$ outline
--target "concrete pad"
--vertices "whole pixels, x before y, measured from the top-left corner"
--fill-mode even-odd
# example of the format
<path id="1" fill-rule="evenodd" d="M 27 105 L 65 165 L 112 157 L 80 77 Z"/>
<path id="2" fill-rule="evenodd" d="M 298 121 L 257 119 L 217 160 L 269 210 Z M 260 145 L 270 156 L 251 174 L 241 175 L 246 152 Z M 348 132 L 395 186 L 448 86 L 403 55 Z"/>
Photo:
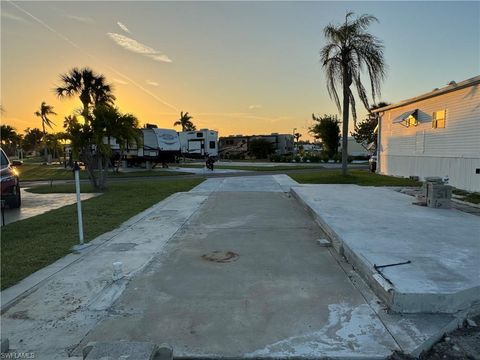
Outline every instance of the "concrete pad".
<path id="1" fill-rule="evenodd" d="M 64 206 L 76 203 L 76 194 L 37 194 L 31 193 L 22 188 L 21 190 L 22 204 L 20 208 L 14 209 L 5 208 L 5 224 L 7 224 L 39 215 Z M 94 193 L 88 193 L 84 194 L 81 194 L 81 200 L 83 201 L 99 195 Z"/>
<path id="2" fill-rule="evenodd" d="M 308 185 L 292 188 L 292 192 L 303 204 L 309 208 L 325 231 L 329 234 L 336 249 L 346 256 L 376 292 L 394 311 L 407 312 L 439 312 L 452 313 L 468 308 L 480 300 L 480 271 L 478 265 L 480 254 L 480 217 L 465 213 L 452 209 L 434 209 L 412 205 L 412 197 L 388 189 L 364 187 L 353 185 Z M 379 271 L 374 270 L 374 266 L 405 262 L 412 261 L 408 264 L 383 268 Z M 390 285 L 390 289 L 380 282 L 381 278 Z"/>
<path id="3" fill-rule="evenodd" d="M 167 342 L 174 346 L 176 356 L 217 358 L 224 357 L 277 358 L 382 359 L 397 349 L 416 355 L 459 321 L 459 317 L 442 314 L 397 314 L 386 311 L 383 305 L 353 269 L 334 250 L 318 246 L 316 240 L 326 236 L 292 197 L 283 192 L 295 183 L 285 177 L 267 176 L 259 182 L 253 183 L 237 192 L 230 191 L 236 184 L 228 184 L 219 191 L 225 179 L 217 179 L 188 193 L 178 193 L 130 219 L 119 228 L 94 240 L 92 248 L 79 255 L 69 255 L 2 293 L 2 336 L 10 339 L 12 351 L 34 352 L 37 359 L 82 359 L 82 349 L 92 341 L 135 341 L 159 344 Z M 114 282 L 112 263 L 123 262 L 124 277 Z"/>
<path id="4" fill-rule="evenodd" d="M 245 192 L 253 191 L 256 192 L 289 192 L 292 186 L 296 186 L 299 184 L 286 175 L 262 175 L 258 176 L 247 176 L 224 178 L 216 178 L 207 180 L 193 189 L 191 190 L 195 192 Z"/>
<path id="5" fill-rule="evenodd" d="M 314 241 L 323 235 L 316 225 L 293 199 L 280 192 L 225 192 L 215 192 L 181 231 L 167 245 L 164 252 L 130 282 L 123 294 L 109 310 L 116 316 L 105 319 L 84 339 L 78 348 L 91 341 L 109 342 L 122 340 L 131 341 L 167 342 L 173 346 L 177 357 L 241 358 L 250 357 L 362 358 L 367 359 L 383 358 L 399 347 L 361 294 L 353 285 L 328 249 L 319 247 Z M 218 255 L 230 252 L 237 255 L 224 262 L 216 261 L 217 257 L 205 256 L 214 253 Z"/>

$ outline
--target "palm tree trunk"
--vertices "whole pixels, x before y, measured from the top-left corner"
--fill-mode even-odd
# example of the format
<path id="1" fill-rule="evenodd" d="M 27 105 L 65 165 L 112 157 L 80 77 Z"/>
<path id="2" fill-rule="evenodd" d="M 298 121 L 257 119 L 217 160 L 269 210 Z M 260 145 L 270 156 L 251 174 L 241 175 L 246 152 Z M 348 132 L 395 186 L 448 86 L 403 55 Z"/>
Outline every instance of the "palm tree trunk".
<path id="1" fill-rule="evenodd" d="M 82 115 L 86 124 L 89 123 L 90 119 L 89 108 L 89 102 L 87 102 L 81 99 L 82 104 L 83 106 Z"/>
<path id="2" fill-rule="evenodd" d="M 43 118 L 42 121 L 43 136 L 44 148 L 44 159 L 45 163 L 48 163 L 48 157 L 47 144 L 46 139 L 45 122 Z"/>
<path id="3" fill-rule="evenodd" d="M 343 109 L 342 132 L 342 176 L 347 176 L 348 144 L 348 136 L 349 114 L 349 107 L 350 103 L 349 94 L 349 87 L 348 83 L 346 79 L 346 75 L 344 75 L 343 88 Z"/>

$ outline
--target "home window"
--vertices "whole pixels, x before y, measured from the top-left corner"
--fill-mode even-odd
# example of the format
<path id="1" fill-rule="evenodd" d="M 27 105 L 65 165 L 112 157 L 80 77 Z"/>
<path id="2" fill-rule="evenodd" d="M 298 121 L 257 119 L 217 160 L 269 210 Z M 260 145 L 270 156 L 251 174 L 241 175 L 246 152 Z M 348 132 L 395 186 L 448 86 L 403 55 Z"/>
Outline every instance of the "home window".
<path id="1" fill-rule="evenodd" d="M 413 115 L 411 115 L 405 119 L 405 126 L 408 127 L 413 126 L 417 126 L 418 124 L 418 122 L 415 116 Z"/>
<path id="2" fill-rule="evenodd" d="M 209 144 L 209 148 L 211 149 L 215 149 L 216 145 L 215 141 L 210 141 Z"/>
<path id="3" fill-rule="evenodd" d="M 432 128 L 445 128 L 446 114 L 446 110 L 439 110 L 441 111 L 437 111 L 433 112 L 432 117 Z"/>

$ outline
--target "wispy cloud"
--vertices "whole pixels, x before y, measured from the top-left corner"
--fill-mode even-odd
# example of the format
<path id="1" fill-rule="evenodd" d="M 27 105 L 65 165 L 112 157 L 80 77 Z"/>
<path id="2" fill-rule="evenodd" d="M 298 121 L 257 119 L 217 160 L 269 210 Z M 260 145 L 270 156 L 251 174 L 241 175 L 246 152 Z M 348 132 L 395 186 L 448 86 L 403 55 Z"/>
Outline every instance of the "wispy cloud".
<path id="1" fill-rule="evenodd" d="M 134 39 L 130 38 L 126 36 L 115 33 L 107 33 L 107 35 L 116 43 L 120 46 L 129 51 L 149 57 L 156 61 L 163 62 L 171 63 L 172 61 L 168 56 L 146 45 L 141 43 Z"/>
<path id="2" fill-rule="evenodd" d="M 16 15 L 12 14 L 8 12 L 2 11 L 1 16 L 2 17 L 6 19 L 8 19 L 26 24 L 30 24 L 31 23 L 27 20 L 23 18 Z"/>
<path id="3" fill-rule="evenodd" d="M 159 83 L 151 80 L 146 80 L 146 84 L 157 87 L 158 85 L 159 87 Z"/>
<path id="4" fill-rule="evenodd" d="M 248 108 L 251 110 L 255 109 L 259 109 L 263 107 L 261 104 L 252 104 L 254 105 L 250 105 Z"/>
<path id="5" fill-rule="evenodd" d="M 113 78 L 113 81 L 118 84 L 122 85 L 126 85 L 129 83 L 121 79 L 115 78 Z"/>
<path id="6" fill-rule="evenodd" d="M 234 112 L 228 113 L 230 112 L 226 112 L 224 113 L 196 113 L 196 115 L 206 116 L 219 117 L 224 117 L 240 119 L 259 120 L 266 121 L 271 123 L 275 123 L 280 121 L 292 119 L 290 117 L 282 116 L 269 117 L 265 116 L 259 116 L 251 115 L 251 113 Z"/>
<path id="7" fill-rule="evenodd" d="M 107 63 L 104 63 L 93 55 L 89 53 L 67 37 L 47 24 L 43 21 L 21 7 L 17 4 L 11 1 L 7 0 L 10 4 L 53 33 L 67 42 L 72 46 L 82 51 L 88 56 L 102 64 L 116 74 L 121 77 L 125 79 L 160 103 L 178 112 L 180 110 L 174 105 L 169 103 L 152 92 L 131 78 L 115 69 Z"/>
<path id="8" fill-rule="evenodd" d="M 131 34 L 130 30 L 127 27 L 127 26 L 122 23 L 118 21 L 117 24 L 122 30 L 129 34 Z"/>
<path id="9" fill-rule="evenodd" d="M 84 23 L 92 23 L 95 21 L 92 18 L 79 16 L 75 15 L 67 14 L 65 14 L 65 17 L 71 19 Z"/>

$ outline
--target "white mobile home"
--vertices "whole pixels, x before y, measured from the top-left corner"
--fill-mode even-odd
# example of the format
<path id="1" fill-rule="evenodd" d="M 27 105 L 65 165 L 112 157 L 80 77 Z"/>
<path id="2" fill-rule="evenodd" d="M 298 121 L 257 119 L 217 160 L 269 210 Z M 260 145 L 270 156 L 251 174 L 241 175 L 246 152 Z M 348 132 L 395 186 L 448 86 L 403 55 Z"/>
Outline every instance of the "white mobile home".
<path id="1" fill-rule="evenodd" d="M 460 189 L 471 191 L 480 191 L 480 75 L 459 83 L 451 82 L 445 87 L 433 91 L 407 100 L 375 110 L 379 115 L 377 163 L 377 172 L 382 174 L 407 177 L 416 175 L 422 179 L 429 176 L 449 177 L 449 184 Z"/>

